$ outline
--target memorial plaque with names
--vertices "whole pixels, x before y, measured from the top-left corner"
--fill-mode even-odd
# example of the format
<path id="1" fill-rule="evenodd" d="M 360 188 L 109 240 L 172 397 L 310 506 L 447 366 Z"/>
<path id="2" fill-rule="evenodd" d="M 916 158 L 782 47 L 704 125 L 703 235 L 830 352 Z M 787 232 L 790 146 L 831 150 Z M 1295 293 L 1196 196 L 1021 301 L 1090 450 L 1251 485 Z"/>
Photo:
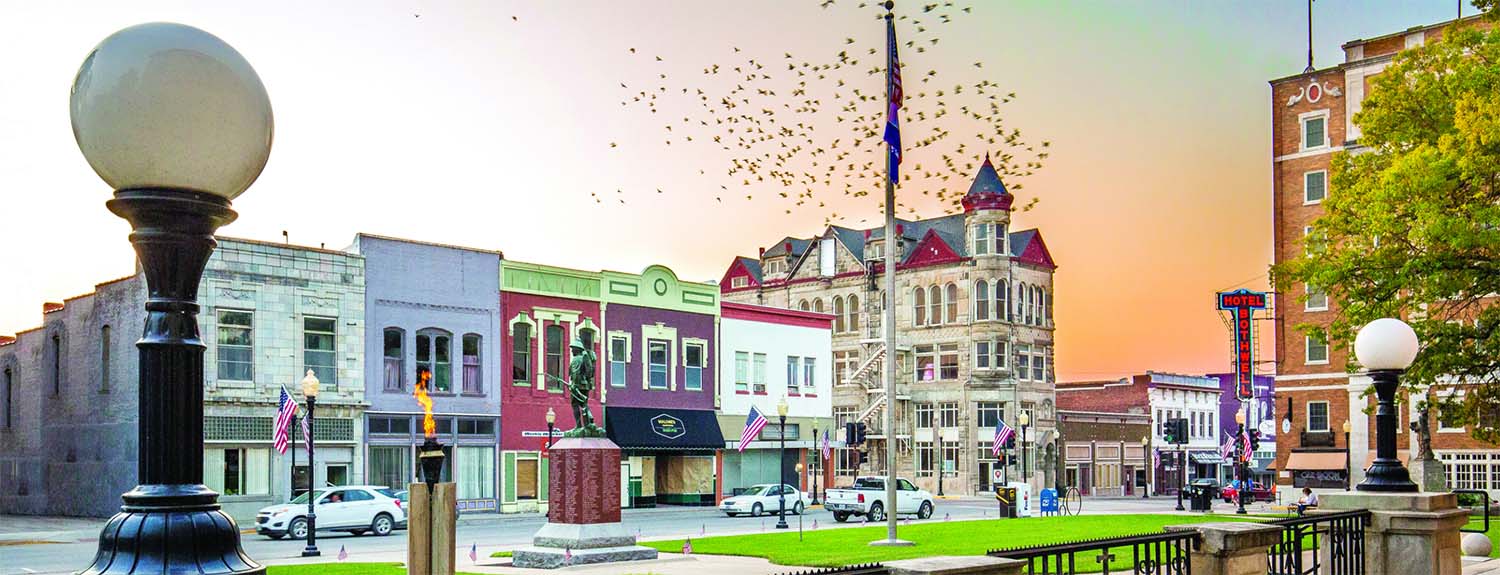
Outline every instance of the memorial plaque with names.
<path id="1" fill-rule="evenodd" d="M 620 521 L 619 487 L 620 477 L 620 450 L 611 441 L 601 438 L 566 438 L 554 444 L 551 449 L 551 464 L 549 476 L 550 522 L 568 524 L 616 523 Z"/>

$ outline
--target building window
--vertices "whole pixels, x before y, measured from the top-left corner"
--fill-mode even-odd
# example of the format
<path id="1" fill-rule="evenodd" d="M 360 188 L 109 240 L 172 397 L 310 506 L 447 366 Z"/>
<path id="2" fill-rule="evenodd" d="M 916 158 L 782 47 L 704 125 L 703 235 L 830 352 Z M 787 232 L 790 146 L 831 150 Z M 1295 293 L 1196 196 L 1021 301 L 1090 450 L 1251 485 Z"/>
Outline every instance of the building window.
<path id="1" fill-rule="evenodd" d="M 839 476 L 853 477 L 857 474 L 859 466 L 860 454 L 858 450 L 850 448 L 841 448 L 836 450 L 835 474 Z"/>
<path id="2" fill-rule="evenodd" d="M 805 312 L 810 311 L 810 303 L 805 299 L 800 301 L 798 305 L 798 309 Z"/>
<path id="3" fill-rule="evenodd" d="M 1044 316 L 1043 312 L 1044 306 L 1044 290 L 1039 286 L 1032 286 L 1032 297 L 1031 301 L 1033 306 L 1033 310 L 1032 315 L 1034 324 L 1039 326 L 1044 325 Z"/>
<path id="4" fill-rule="evenodd" d="M 322 384 L 331 386 L 336 384 L 337 371 L 336 364 L 336 319 L 307 317 L 304 320 L 304 357 L 305 369 L 312 370 Z"/>
<path id="5" fill-rule="evenodd" d="M 108 393 L 110 388 L 111 364 L 111 360 L 110 353 L 112 345 L 112 329 L 110 325 L 101 326 L 100 341 L 100 366 L 101 370 L 100 375 L 100 385 L 99 389 L 100 393 Z"/>
<path id="6" fill-rule="evenodd" d="M 544 376 L 546 380 L 546 390 L 562 393 L 566 375 L 565 373 L 567 362 L 563 354 L 566 348 L 564 328 L 560 324 L 554 323 L 544 327 Z"/>
<path id="7" fill-rule="evenodd" d="M 1320 203 L 1326 196 L 1326 185 L 1327 171 L 1313 171 L 1304 174 L 1304 204 L 1311 204 Z"/>
<path id="8" fill-rule="evenodd" d="M 935 459 L 934 447 L 932 442 L 916 442 L 915 446 L 917 457 L 916 473 L 919 477 L 932 476 L 934 471 Z"/>
<path id="9" fill-rule="evenodd" d="M 416 341 L 417 368 L 419 372 L 423 369 L 427 369 L 432 375 L 431 390 L 438 392 L 451 392 L 451 336 L 445 332 L 435 330 L 418 333 Z"/>
<path id="10" fill-rule="evenodd" d="M 1307 403 L 1307 430 L 1314 432 L 1325 432 L 1329 431 L 1329 403 L 1325 401 L 1311 401 Z"/>
<path id="11" fill-rule="evenodd" d="M 929 307 L 928 309 L 929 325 L 938 325 L 944 322 L 942 316 L 943 308 L 943 295 L 940 286 L 931 286 L 928 291 Z"/>
<path id="12" fill-rule="evenodd" d="M 369 460 L 367 477 L 372 484 L 377 485 L 399 486 L 404 485 L 412 480 L 410 447 L 405 446 L 370 446 L 369 451 Z"/>
<path id="13" fill-rule="evenodd" d="M 8 367 L 3 370 L 3 397 L 0 397 L 0 401 L 3 401 L 3 413 L 0 413 L 3 417 L 3 429 L 11 429 L 13 424 L 13 373 L 12 368 Z"/>
<path id="14" fill-rule="evenodd" d="M 944 318 L 944 323 L 953 323 L 958 321 L 959 299 L 959 294 L 957 285 L 953 283 L 949 283 L 946 287 L 946 314 Z"/>
<path id="15" fill-rule="evenodd" d="M 737 352 L 735 354 L 735 390 L 738 392 L 748 393 L 750 390 L 750 354 L 746 352 Z"/>
<path id="16" fill-rule="evenodd" d="M 208 487 L 225 496 L 252 495 L 264 495 L 269 493 L 268 489 L 270 474 L 270 450 L 265 448 L 242 448 L 219 449 L 210 448 L 204 450 L 204 482 Z"/>
<path id="17" fill-rule="evenodd" d="M 987 370 L 991 368 L 991 342 L 987 341 L 979 341 L 975 343 L 975 351 L 974 355 L 975 365 L 975 369 L 980 370 Z"/>
<path id="18" fill-rule="evenodd" d="M 955 402 L 947 402 L 939 405 L 939 423 L 941 427 L 950 428 L 959 426 L 959 404 Z"/>
<path id="19" fill-rule="evenodd" d="M 743 276 L 736 276 L 731 279 L 731 288 L 741 288 L 748 287 L 749 283 L 749 277 L 741 275 Z"/>
<path id="20" fill-rule="evenodd" d="M 865 251 L 866 253 L 866 259 L 872 261 L 878 261 L 883 259 L 885 246 L 886 241 L 882 239 L 869 242 Z"/>
<path id="21" fill-rule="evenodd" d="M 838 379 L 846 381 L 857 371 L 859 364 L 859 356 L 858 351 L 852 350 L 846 351 L 838 351 L 834 352 L 835 372 Z"/>
<path id="22" fill-rule="evenodd" d="M 1048 348 L 1044 346 L 1034 346 L 1034 355 L 1031 364 L 1032 375 L 1031 379 L 1034 381 L 1043 382 L 1047 381 L 1046 373 L 1047 355 Z"/>
<path id="23" fill-rule="evenodd" d="M 668 373 L 669 342 L 662 340 L 647 340 L 648 384 L 649 389 L 665 390 L 669 388 Z"/>
<path id="24" fill-rule="evenodd" d="M 529 384 L 531 363 L 530 355 L 532 335 L 531 330 L 531 325 L 524 323 L 513 324 L 512 351 L 511 361 L 512 365 L 512 383 L 520 385 Z"/>
<path id="25" fill-rule="evenodd" d="M 850 332 L 857 332 L 859 329 L 859 320 L 860 314 L 859 301 L 856 295 L 848 295 L 846 305 L 847 317 L 846 326 Z"/>
<path id="26" fill-rule="evenodd" d="M 824 309 L 823 303 L 820 298 L 815 298 L 812 303 L 812 311 L 816 313 L 823 313 Z"/>
<path id="27" fill-rule="evenodd" d="M 1029 380 L 1031 373 L 1031 346 L 1028 344 L 1019 344 L 1015 345 L 1016 367 L 1017 365 L 1016 374 L 1018 380 Z"/>
<path id="28" fill-rule="evenodd" d="M 493 446 L 458 446 L 457 451 L 457 473 L 457 499 L 462 500 L 491 499 L 495 498 L 495 455 Z"/>
<path id="29" fill-rule="evenodd" d="M 686 390 L 698 391 L 703 389 L 703 373 L 705 366 L 705 344 L 694 342 L 684 344 L 684 359 L 685 375 L 684 386 Z"/>
<path id="30" fill-rule="evenodd" d="M 756 352 L 753 356 L 753 393 L 763 395 L 767 393 L 767 385 L 766 381 L 767 375 L 767 358 L 766 354 Z"/>
<path id="31" fill-rule="evenodd" d="M 843 296 L 835 296 L 833 299 L 834 333 L 841 333 L 845 332 L 847 328 Z"/>
<path id="32" fill-rule="evenodd" d="M 923 382 L 937 380 L 936 364 L 937 362 L 937 356 L 934 345 L 919 345 L 914 347 L 915 357 L 915 364 L 914 381 Z"/>
<path id="33" fill-rule="evenodd" d="M 915 403 L 914 408 L 916 427 L 920 429 L 928 429 L 934 427 L 934 416 L 935 412 L 933 404 L 929 403 Z"/>
<path id="34" fill-rule="evenodd" d="M 1305 304 L 1305 311 L 1326 311 L 1328 308 L 1328 299 L 1325 291 L 1310 285 L 1305 285 L 1307 297 Z"/>
<path id="35" fill-rule="evenodd" d="M 482 393 L 482 381 L 481 360 L 482 338 L 476 334 L 465 334 L 462 342 L 463 380 L 463 392 L 475 394 Z"/>
<path id="36" fill-rule="evenodd" d="M 976 426 L 980 429 L 994 429 L 1002 419 L 1004 411 L 1001 403 L 997 402 L 978 402 L 976 405 Z"/>
<path id="37" fill-rule="evenodd" d="M 1306 358 L 1305 363 L 1311 365 L 1328 363 L 1328 344 L 1321 336 L 1313 335 L 1305 335 L 1306 347 Z"/>
<path id="38" fill-rule="evenodd" d="M 396 328 L 385 328 L 383 332 L 383 350 L 384 390 L 389 391 L 401 391 L 405 388 L 403 384 L 404 366 L 404 332 Z"/>
<path id="39" fill-rule="evenodd" d="M 995 225 L 994 235 L 995 239 L 995 251 L 997 255 L 1008 255 L 1008 225 L 1001 223 Z"/>
<path id="40" fill-rule="evenodd" d="M 914 289 L 913 310 L 913 325 L 919 327 L 926 324 L 926 289 L 919 287 Z"/>
<path id="41" fill-rule="evenodd" d="M 1009 321 L 1010 314 L 1009 303 L 1009 289 L 1008 282 L 1004 280 L 996 280 L 993 292 L 994 299 L 993 310 L 996 320 Z"/>
<path id="42" fill-rule="evenodd" d="M 1327 146 L 1326 129 L 1326 115 L 1315 116 L 1303 118 L 1301 122 L 1302 126 L 1302 149 L 1305 150 Z"/>
<path id="43" fill-rule="evenodd" d="M 767 260 L 765 270 L 767 275 L 771 275 L 783 273 L 786 269 L 786 265 L 783 259 L 778 258 L 776 259 Z"/>
<path id="44" fill-rule="evenodd" d="M 975 284 L 973 292 L 974 310 L 974 321 L 980 321 L 989 320 L 989 314 L 990 299 L 988 283 L 984 280 L 978 280 Z"/>
<path id="45" fill-rule="evenodd" d="M 941 442 L 941 451 L 940 472 L 947 473 L 956 471 L 959 454 L 959 443 L 948 441 Z"/>
<path id="46" fill-rule="evenodd" d="M 1045 298 L 1044 313 L 1045 324 L 1051 327 L 1053 316 L 1053 293 L 1049 290 L 1044 290 L 1043 294 Z"/>
<path id="47" fill-rule="evenodd" d="M 800 386 L 798 380 L 800 372 L 800 358 L 796 356 L 786 356 L 786 391 L 787 395 L 800 395 Z"/>
<path id="48" fill-rule="evenodd" d="M 816 366 L 814 357 L 805 357 L 802 359 L 803 371 L 803 377 L 802 384 L 804 388 L 803 394 L 811 395 L 816 393 Z"/>
<path id="49" fill-rule="evenodd" d="M 629 339 L 623 335 L 610 335 L 609 340 L 610 344 L 608 360 L 609 364 L 609 383 L 611 387 L 624 387 L 626 383 L 627 368 L 629 353 Z"/>
<path id="50" fill-rule="evenodd" d="M 1027 295 L 1030 291 L 1024 282 L 1017 282 L 1016 287 L 1016 296 L 1014 304 L 1016 309 L 1015 315 L 1017 323 L 1029 324 L 1030 322 L 1028 315 L 1030 308 L 1027 304 Z"/>
<path id="51" fill-rule="evenodd" d="M 253 381 L 253 313 L 249 311 L 219 309 L 216 314 L 217 322 L 217 353 L 218 379 L 233 381 Z"/>
<path id="52" fill-rule="evenodd" d="M 939 346 L 940 356 L 940 379 L 947 380 L 956 380 L 959 376 L 959 346 L 956 342 L 949 344 L 943 344 Z"/>
<path id="53" fill-rule="evenodd" d="M 977 256 L 989 255 L 991 250 L 990 233 L 990 224 L 978 224 L 974 226 L 974 233 L 973 240 L 974 248 L 973 253 Z"/>

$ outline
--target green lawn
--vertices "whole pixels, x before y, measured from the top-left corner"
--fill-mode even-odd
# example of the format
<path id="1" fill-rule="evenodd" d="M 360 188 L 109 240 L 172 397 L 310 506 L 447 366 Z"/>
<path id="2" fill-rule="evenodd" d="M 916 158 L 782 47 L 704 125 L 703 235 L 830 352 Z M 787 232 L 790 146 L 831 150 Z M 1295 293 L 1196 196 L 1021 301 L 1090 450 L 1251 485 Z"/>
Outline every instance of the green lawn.
<path id="1" fill-rule="evenodd" d="M 1135 534 L 1158 533 L 1167 525 L 1207 522 L 1244 521 L 1252 519 L 1230 515 L 1176 515 L 1140 514 L 1136 515 L 1108 515 L 944 522 L 930 521 L 902 525 L 899 534 L 901 538 L 917 542 L 913 547 L 871 547 L 866 544 L 885 535 L 885 526 L 805 531 L 801 542 L 796 531 L 734 536 L 693 538 L 693 553 L 763 557 L 778 565 L 829 567 L 939 555 L 980 555 L 991 549 L 1038 545 Z M 666 552 L 681 553 L 683 539 L 640 543 Z M 1116 563 L 1122 565 L 1128 558 L 1129 550 L 1117 550 Z M 1096 566 L 1092 558 L 1079 557 L 1080 565 Z"/>
<path id="2" fill-rule="evenodd" d="M 401 563 L 319 563 L 315 564 L 268 566 L 267 575 L 406 575 L 407 571 Z M 461 572 L 457 575 L 476 575 Z"/>
<path id="3" fill-rule="evenodd" d="M 513 553 L 512 551 L 496 551 L 489 556 L 492 558 L 503 558 L 512 557 Z"/>

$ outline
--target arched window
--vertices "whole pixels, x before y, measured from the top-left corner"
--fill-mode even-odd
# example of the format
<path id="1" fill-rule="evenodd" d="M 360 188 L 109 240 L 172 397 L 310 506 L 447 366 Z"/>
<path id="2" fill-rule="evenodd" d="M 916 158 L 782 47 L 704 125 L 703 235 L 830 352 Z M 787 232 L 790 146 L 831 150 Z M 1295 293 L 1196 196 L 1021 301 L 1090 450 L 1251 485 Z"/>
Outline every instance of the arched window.
<path id="1" fill-rule="evenodd" d="M 482 381 L 481 362 L 482 336 L 472 333 L 463 335 L 462 345 L 463 393 L 477 394 L 483 392 Z"/>
<path id="2" fill-rule="evenodd" d="M 813 311 L 817 313 L 823 313 L 823 301 L 819 298 L 815 298 L 812 303 Z"/>
<path id="3" fill-rule="evenodd" d="M 956 283 L 949 283 L 946 287 L 946 313 L 944 323 L 953 323 L 958 321 L 959 301 L 959 292 Z"/>
<path id="4" fill-rule="evenodd" d="M 926 305 L 925 288 L 917 287 L 914 291 L 914 296 L 913 303 L 914 305 L 913 326 L 922 326 L 926 324 Z"/>
<path id="5" fill-rule="evenodd" d="M 834 333 L 841 333 L 845 331 L 846 327 L 844 311 L 844 302 L 842 296 L 835 296 L 832 301 L 834 320 Z"/>
<path id="6" fill-rule="evenodd" d="M 1018 323 L 1028 323 L 1026 319 L 1026 314 L 1027 308 L 1025 304 L 1025 296 L 1027 292 L 1027 285 L 1023 282 L 1017 282 L 1016 287 L 1015 300 L 1013 304 L 1015 312 L 1015 321 Z"/>
<path id="7" fill-rule="evenodd" d="M 798 309 L 801 311 L 810 311 L 810 304 L 808 300 L 802 299 L 798 305 Z"/>
<path id="8" fill-rule="evenodd" d="M 544 327 L 544 343 L 545 355 L 544 372 L 546 380 L 546 387 L 549 391 L 562 392 L 567 362 L 564 355 L 567 345 L 564 341 L 565 335 L 563 327 L 559 324 L 554 323 Z"/>
<path id="9" fill-rule="evenodd" d="M 942 314 L 943 308 L 942 291 L 939 286 L 934 285 L 928 288 L 929 319 L 931 325 L 938 325 L 942 323 Z"/>
<path id="10" fill-rule="evenodd" d="M 1053 294 L 1051 290 L 1047 290 L 1045 293 L 1046 298 L 1045 305 L 1045 317 L 1049 325 L 1053 318 Z"/>
<path id="11" fill-rule="evenodd" d="M 1033 308 L 1033 319 L 1035 325 L 1043 325 L 1043 289 L 1039 286 L 1033 286 L 1033 296 L 1032 300 Z"/>
<path id="12" fill-rule="evenodd" d="M 112 343 L 112 328 L 108 325 L 103 325 L 100 330 L 100 385 L 99 389 L 100 393 L 105 393 L 109 392 L 111 370 L 110 351 Z"/>
<path id="13" fill-rule="evenodd" d="M 384 328 L 383 333 L 384 389 L 388 391 L 403 391 L 404 387 L 403 377 L 404 373 L 404 331 L 398 328 Z"/>
<path id="14" fill-rule="evenodd" d="M 973 292 L 974 310 L 974 320 L 977 321 L 989 320 L 989 290 L 987 281 L 981 279 L 976 281 Z"/>
<path id="15" fill-rule="evenodd" d="M 859 301 L 856 295 L 851 294 L 847 300 L 847 308 L 848 318 L 846 324 L 850 332 L 857 332 L 859 329 L 859 319 L 861 312 L 859 305 Z"/>
<path id="16" fill-rule="evenodd" d="M 513 327 L 511 365 L 512 363 L 512 384 L 526 384 L 530 379 L 532 336 L 532 326 L 527 323 L 515 323 Z"/>
<path id="17" fill-rule="evenodd" d="M 994 302 L 994 313 L 997 320 L 1010 321 L 1009 292 L 1009 286 L 1006 280 L 1001 279 L 996 281 L 993 292 Z"/>
<path id="18" fill-rule="evenodd" d="M 416 338 L 416 356 L 417 370 L 427 369 L 432 375 L 431 390 L 438 392 L 451 392 L 452 367 L 451 362 L 451 334 L 445 331 L 433 329 L 420 331 Z"/>
<path id="19" fill-rule="evenodd" d="M 61 357 L 62 353 L 61 340 L 60 335 L 53 333 L 50 339 L 50 360 L 52 391 L 52 395 L 60 395 L 62 383 L 62 361 Z"/>

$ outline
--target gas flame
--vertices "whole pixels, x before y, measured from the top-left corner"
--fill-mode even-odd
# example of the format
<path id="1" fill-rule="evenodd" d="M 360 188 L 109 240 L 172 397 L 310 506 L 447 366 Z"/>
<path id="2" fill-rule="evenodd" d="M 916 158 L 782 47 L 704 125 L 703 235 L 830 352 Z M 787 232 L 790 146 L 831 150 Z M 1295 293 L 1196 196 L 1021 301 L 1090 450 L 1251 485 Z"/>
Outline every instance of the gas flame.
<path id="1" fill-rule="evenodd" d="M 424 409 L 424 413 L 423 428 L 425 437 L 432 438 L 436 435 L 435 430 L 436 426 L 432 413 L 433 407 L 433 403 L 428 393 L 428 385 L 432 374 L 428 371 L 424 369 L 418 371 L 418 380 L 415 389 L 414 396 Z"/>

